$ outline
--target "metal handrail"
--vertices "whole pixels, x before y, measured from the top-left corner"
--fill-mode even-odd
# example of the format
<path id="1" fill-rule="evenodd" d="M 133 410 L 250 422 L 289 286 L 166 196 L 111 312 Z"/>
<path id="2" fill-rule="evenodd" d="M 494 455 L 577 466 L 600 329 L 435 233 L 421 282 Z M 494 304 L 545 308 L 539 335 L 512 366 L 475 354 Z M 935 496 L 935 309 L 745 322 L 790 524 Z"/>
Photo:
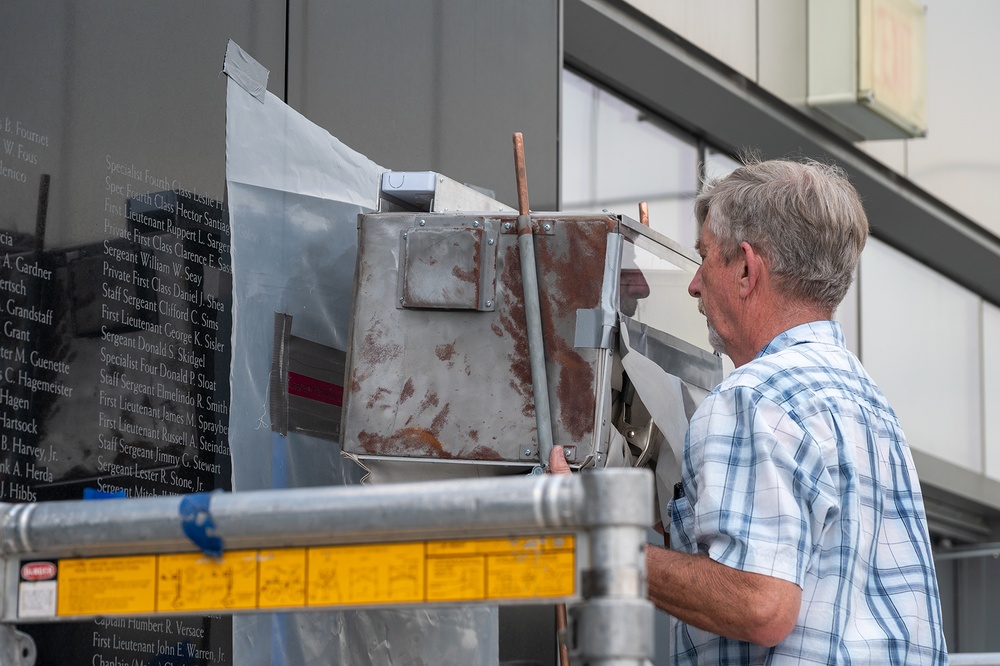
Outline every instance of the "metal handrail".
<path id="1" fill-rule="evenodd" d="M 31 666 L 36 658 L 33 640 L 12 625 L 37 620 L 18 616 L 19 564 L 26 556 L 52 559 L 195 552 L 200 548 L 186 533 L 182 516 L 194 497 L 201 503 L 225 549 L 288 547 L 399 542 L 429 539 L 542 536 L 570 533 L 578 534 L 578 574 L 580 602 L 572 611 L 575 664 L 644 664 L 652 659 L 654 647 L 654 607 L 646 597 L 645 535 L 652 518 L 653 484 L 649 470 L 615 469 L 586 474 L 532 476 L 385 485 L 240 492 L 146 498 L 0 505 L 0 548 L 3 603 L 0 631 L 0 663 Z"/>

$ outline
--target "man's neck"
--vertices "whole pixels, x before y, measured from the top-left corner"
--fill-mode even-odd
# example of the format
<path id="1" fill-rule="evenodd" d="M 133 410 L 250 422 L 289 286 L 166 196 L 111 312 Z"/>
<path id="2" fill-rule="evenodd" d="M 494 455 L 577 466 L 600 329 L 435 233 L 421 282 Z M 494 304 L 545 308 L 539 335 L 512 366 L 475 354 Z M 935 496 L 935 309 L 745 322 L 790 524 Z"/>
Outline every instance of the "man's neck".
<path id="1" fill-rule="evenodd" d="M 734 344 L 727 342 L 727 351 L 736 368 L 754 359 L 760 351 L 778 335 L 799 325 L 817 321 L 832 320 L 832 311 L 827 308 L 800 302 L 786 301 L 763 304 L 759 307 L 748 307 L 744 317 L 742 339 Z"/>

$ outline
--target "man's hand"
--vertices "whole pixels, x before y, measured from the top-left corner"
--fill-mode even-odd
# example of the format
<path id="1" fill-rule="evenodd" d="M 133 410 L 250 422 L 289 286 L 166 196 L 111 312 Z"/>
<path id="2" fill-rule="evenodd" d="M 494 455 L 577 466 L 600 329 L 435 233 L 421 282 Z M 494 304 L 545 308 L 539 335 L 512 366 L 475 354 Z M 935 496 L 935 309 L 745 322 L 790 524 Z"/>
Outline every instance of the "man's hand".
<path id="1" fill-rule="evenodd" d="M 566 460 L 564 451 L 562 446 L 552 446 L 549 458 L 549 472 L 555 474 L 568 474 L 572 472 L 567 461 Z"/>

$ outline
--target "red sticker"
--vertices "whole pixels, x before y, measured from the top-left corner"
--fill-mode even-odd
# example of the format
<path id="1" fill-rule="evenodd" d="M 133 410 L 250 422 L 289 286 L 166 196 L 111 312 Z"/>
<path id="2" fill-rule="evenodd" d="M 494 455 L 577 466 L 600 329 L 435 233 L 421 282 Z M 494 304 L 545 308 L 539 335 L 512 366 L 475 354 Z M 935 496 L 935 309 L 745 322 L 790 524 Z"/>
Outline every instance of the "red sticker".
<path id="1" fill-rule="evenodd" d="M 33 562 L 22 565 L 20 572 L 22 579 L 28 581 L 38 581 L 49 580 L 55 578 L 57 569 L 55 564 L 51 562 Z"/>
<path id="2" fill-rule="evenodd" d="M 336 406 L 343 406 L 343 387 L 308 376 L 288 371 L 288 394 L 298 396 Z"/>

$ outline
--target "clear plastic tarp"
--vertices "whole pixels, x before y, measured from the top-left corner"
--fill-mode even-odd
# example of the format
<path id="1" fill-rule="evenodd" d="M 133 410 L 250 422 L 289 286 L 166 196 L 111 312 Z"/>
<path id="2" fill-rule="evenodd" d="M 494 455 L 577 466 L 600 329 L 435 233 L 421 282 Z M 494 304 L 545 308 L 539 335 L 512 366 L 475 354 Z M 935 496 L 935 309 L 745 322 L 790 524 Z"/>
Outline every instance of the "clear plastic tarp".
<path id="1" fill-rule="evenodd" d="M 357 215 L 375 209 L 380 166 L 349 148 L 266 91 L 266 71 L 232 42 L 227 53 L 227 188 L 232 232 L 233 310 L 230 435 L 234 491 L 358 483 L 361 469 L 341 458 L 335 421 L 325 433 L 319 428 L 275 427 L 273 415 L 287 405 L 275 404 L 289 396 L 274 396 L 273 378 L 284 340 L 304 340 L 313 359 L 326 348 L 331 358 L 346 352 L 356 254 Z M 368 663 L 425 664 L 496 664 L 498 657 L 496 609 L 489 606 L 250 615 L 234 617 L 234 659 L 241 665 Z M 279 336 L 276 313 L 290 330 Z"/>

